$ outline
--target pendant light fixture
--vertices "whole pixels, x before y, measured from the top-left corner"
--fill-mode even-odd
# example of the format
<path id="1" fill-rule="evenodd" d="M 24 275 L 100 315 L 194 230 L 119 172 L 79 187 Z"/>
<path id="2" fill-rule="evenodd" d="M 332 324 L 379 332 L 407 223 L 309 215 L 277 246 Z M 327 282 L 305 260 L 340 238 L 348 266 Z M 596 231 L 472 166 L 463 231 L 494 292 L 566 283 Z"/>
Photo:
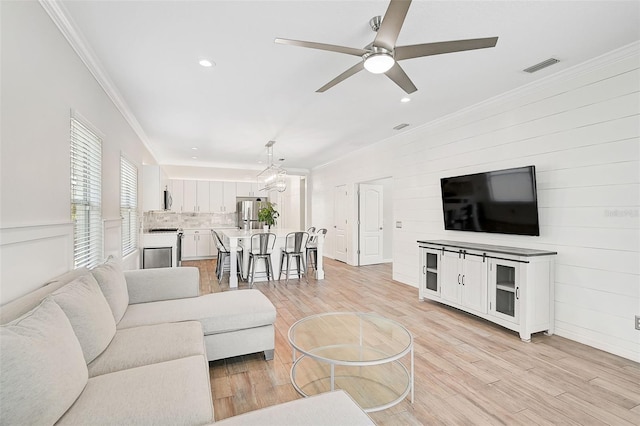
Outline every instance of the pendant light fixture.
<path id="1" fill-rule="evenodd" d="M 262 190 L 268 191 L 275 190 L 279 192 L 284 192 L 287 186 L 286 177 L 286 170 L 273 163 L 273 147 L 276 142 L 274 141 L 269 141 L 265 146 L 267 149 L 268 163 L 268 167 L 261 172 L 257 176 L 258 183 Z"/>

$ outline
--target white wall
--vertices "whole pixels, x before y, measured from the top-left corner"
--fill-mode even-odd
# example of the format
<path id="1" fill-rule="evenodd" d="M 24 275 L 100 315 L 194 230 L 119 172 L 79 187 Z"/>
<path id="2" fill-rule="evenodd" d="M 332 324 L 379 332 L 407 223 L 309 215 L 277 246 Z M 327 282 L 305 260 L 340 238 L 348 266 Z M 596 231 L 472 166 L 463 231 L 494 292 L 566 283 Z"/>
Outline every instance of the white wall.
<path id="1" fill-rule="evenodd" d="M 140 179 L 142 162 L 152 164 L 155 160 L 79 58 L 40 4 L 34 1 L 4 2 L 0 3 L 1 25 L 1 110 L 0 229 L 3 235 L 21 235 L 30 228 L 45 229 L 70 222 L 70 112 L 73 108 L 104 134 L 102 163 L 103 195 L 103 218 L 111 223 L 119 219 L 120 154 L 124 155 L 138 166 Z M 0 303 L 32 289 L 43 281 L 72 267 L 67 255 L 61 257 L 59 253 L 68 251 L 67 239 L 51 240 L 44 232 L 42 238 L 29 237 L 29 257 L 17 260 L 12 255 L 25 248 L 16 249 L 21 241 L 2 239 L 1 264 L 2 273 Z M 104 245 L 109 252 L 119 244 L 119 233 L 109 224 Z M 40 257 L 51 257 L 55 251 L 57 262 L 37 262 Z M 29 278 L 19 272 L 24 268 L 30 268 Z"/>
<path id="2" fill-rule="evenodd" d="M 352 188 L 354 183 L 385 175 L 394 177 L 394 220 L 403 222 L 403 229 L 394 229 L 393 278 L 416 287 L 418 279 L 418 253 L 416 239 L 449 239 L 545 249 L 557 251 L 555 305 L 557 334 L 633 359 L 640 361 L 640 332 L 634 330 L 634 315 L 640 314 L 640 208 L 640 168 L 639 164 L 640 132 L 640 44 L 636 43 L 570 70 L 403 134 L 312 171 L 311 208 L 314 224 L 328 227 L 327 254 L 332 255 L 333 186 L 344 184 Z M 541 236 L 535 237 L 444 231 L 439 180 L 443 177 L 525 165 L 536 165 Z"/>

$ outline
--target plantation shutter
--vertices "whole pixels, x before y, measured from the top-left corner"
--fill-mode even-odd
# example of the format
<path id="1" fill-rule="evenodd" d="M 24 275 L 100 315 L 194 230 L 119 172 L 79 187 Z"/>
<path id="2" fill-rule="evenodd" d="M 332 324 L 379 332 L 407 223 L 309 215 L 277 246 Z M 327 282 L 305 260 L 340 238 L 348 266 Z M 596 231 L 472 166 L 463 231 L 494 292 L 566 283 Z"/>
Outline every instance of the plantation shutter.
<path id="1" fill-rule="evenodd" d="M 123 157 L 121 157 L 121 203 L 122 231 L 122 255 L 123 257 L 133 252 L 137 249 L 137 167 Z"/>
<path id="2" fill-rule="evenodd" d="M 96 266 L 102 259 L 102 232 L 101 195 L 101 140 L 92 130 L 72 116 L 71 126 L 71 214 L 74 225 L 74 264 L 75 268 Z"/>

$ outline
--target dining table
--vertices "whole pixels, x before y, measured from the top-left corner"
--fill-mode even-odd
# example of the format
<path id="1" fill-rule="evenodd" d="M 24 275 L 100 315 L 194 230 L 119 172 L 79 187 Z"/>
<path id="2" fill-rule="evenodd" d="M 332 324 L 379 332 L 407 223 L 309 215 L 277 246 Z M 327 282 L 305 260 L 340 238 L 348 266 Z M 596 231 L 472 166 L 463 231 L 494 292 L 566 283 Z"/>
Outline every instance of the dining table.
<path id="1" fill-rule="evenodd" d="M 285 244 L 285 240 L 287 235 L 292 232 L 300 232 L 301 230 L 295 229 L 277 228 L 266 231 L 262 229 L 253 229 L 249 230 L 237 229 L 224 229 L 219 231 L 223 238 L 224 243 L 230 252 L 230 267 L 229 288 L 238 288 L 238 273 L 241 272 L 241 276 L 246 277 L 248 272 L 248 263 L 252 235 L 268 232 L 275 234 L 276 238 L 275 244 L 271 254 L 272 265 L 274 266 L 274 274 L 280 271 L 280 257 L 281 249 Z M 316 257 L 314 277 L 319 280 L 324 279 L 323 258 L 323 250 L 325 235 L 320 233 L 309 233 L 310 238 L 315 237 L 317 240 L 317 255 Z M 242 252 L 242 270 L 238 272 L 238 261 L 238 252 Z M 264 265 L 256 265 L 256 275 L 265 271 Z M 267 281 L 266 276 L 256 276 L 254 281 Z"/>

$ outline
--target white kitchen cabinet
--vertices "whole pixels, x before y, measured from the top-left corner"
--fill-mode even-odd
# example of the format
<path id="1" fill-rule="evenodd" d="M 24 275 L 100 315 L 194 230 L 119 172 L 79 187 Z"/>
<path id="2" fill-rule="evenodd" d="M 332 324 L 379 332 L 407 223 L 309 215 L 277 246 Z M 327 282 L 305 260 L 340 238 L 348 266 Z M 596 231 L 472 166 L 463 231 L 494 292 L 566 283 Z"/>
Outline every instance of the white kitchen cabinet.
<path id="1" fill-rule="evenodd" d="M 420 271 L 419 296 L 421 300 L 428 299 L 452 306 L 493 322 L 518 333 L 523 341 L 530 341 L 532 333 L 544 331 L 548 334 L 554 334 L 554 257 L 557 253 L 549 251 L 440 240 L 438 241 L 419 241 L 420 257 Z"/>
<path id="2" fill-rule="evenodd" d="M 210 207 L 210 181 L 196 181 L 196 207 L 195 211 L 199 213 L 206 213 L 211 212 Z"/>
<path id="3" fill-rule="evenodd" d="M 183 210 L 184 212 L 205 213 L 210 213 L 210 182 L 206 181 L 184 180 Z"/>
<path id="4" fill-rule="evenodd" d="M 212 240 L 211 229 L 199 229 L 197 230 L 185 230 L 184 233 L 182 243 L 182 260 L 186 260 L 203 259 L 215 257 L 217 254 L 217 250 L 215 245 Z"/>
<path id="5" fill-rule="evenodd" d="M 258 182 L 236 182 L 237 194 L 238 197 L 259 197 L 266 196 L 265 191 L 261 191 Z"/>
<path id="6" fill-rule="evenodd" d="M 236 182 L 223 182 L 223 204 L 225 213 L 233 213 L 237 211 L 236 205 L 237 207 L 236 201 L 237 193 Z"/>
<path id="7" fill-rule="evenodd" d="M 159 165 L 144 165 L 142 168 L 142 207 L 143 211 L 160 210 L 164 210 L 164 194 L 165 186 L 170 185 L 166 175 Z"/>
<path id="8" fill-rule="evenodd" d="M 188 231 L 184 231 L 182 240 L 181 255 L 182 260 L 186 260 L 198 257 L 197 256 L 197 246 L 195 233 Z"/>
<path id="9" fill-rule="evenodd" d="M 170 190 L 172 198 L 172 204 L 171 211 L 178 212 L 184 212 L 184 180 L 170 180 Z"/>
<path id="10" fill-rule="evenodd" d="M 211 212 L 220 213 L 224 212 L 224 187 L 223 182 L 211 181 L 209 188 L 209 200 L 210 204 L 209 208 Z"/>
<path id="11" fill-rule="evenodd" d="M 236 211 L 236 182 L 229 182 L 211 181 L 209 189 L 210 203 L 210 211 L 217 213 L 232 213 Z"/>
<path id="12" fill-rule="evenodd" d="M 183 198 L 183 212 L 197 212 L 197 182 L 192 180 L 184 180 L 183 183 L 184 187 Z"/>

